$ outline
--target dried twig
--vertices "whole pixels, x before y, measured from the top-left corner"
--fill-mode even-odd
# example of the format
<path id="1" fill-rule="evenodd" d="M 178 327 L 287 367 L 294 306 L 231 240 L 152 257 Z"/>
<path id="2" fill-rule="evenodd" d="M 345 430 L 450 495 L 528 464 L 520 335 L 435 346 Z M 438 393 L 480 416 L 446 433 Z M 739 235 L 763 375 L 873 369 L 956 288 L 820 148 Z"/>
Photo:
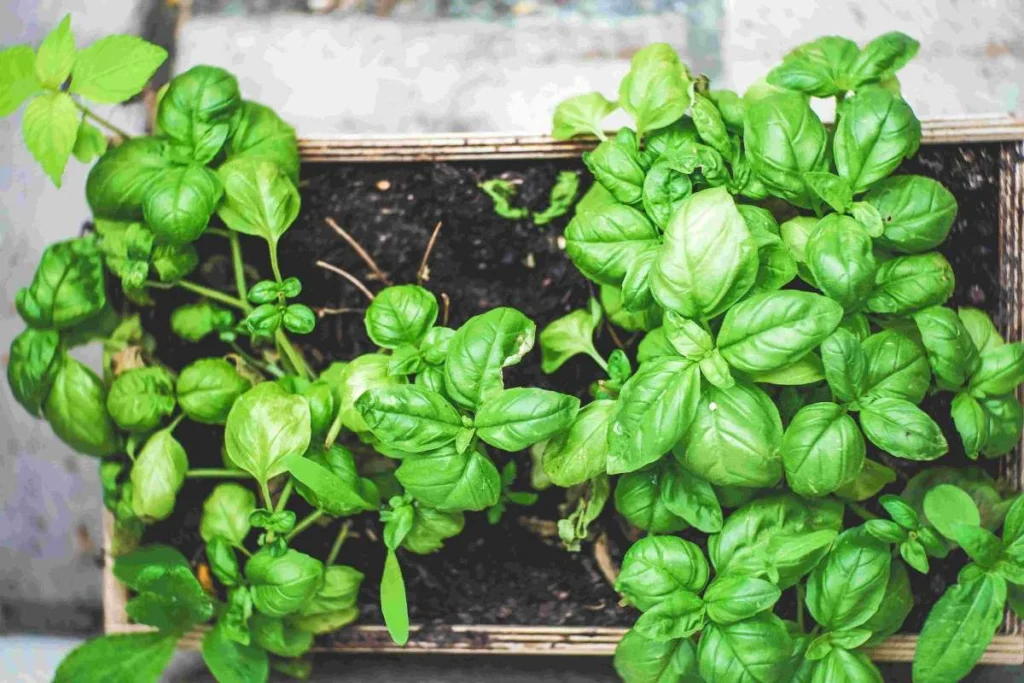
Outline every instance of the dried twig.
<path id="1" fill-rule="evenodd" d="M 418 284 L 422 285 L 424 281 L 429 280 L 429 271 L 428 262 L 431 254 L 434 247 L 440 230 L 443 223 L 439 221 L 436 225 L 429 240 L 420 265 L 417 275 Z"/>
<path id="2" fill-rule="evenodd" d="M 601 533 L 593 545 L 593 553 L 599 569 L 610 585 L 614 587 L 619 573 L 619 569 L 612 560 L 608 545 L 608 537 L 606 533 Z"/>
<path id="3" fill-rule="evenodd" d="M 389 286 L 391 283 L 387 276 L 368 252 L 348 233 L 331 218 L 327 217 L 325 221 L 335 232 L 343 238 L 369 267 L 374 275 L 372 279 L 376 279 Z"/>
<path id="4" fill-rule="evenodd" d="M 443 307 L 442 326 L 447 326 L 449 321 L 450 305 L 450 299 L 447 293 L 442 292 L 440 296 L 441 296 Z"/>
<path id="5" fill-rule="evenodd" d="M 626 345 L 624 343 L 615 331 L 611 323 L 606 319 L 604 322 L 607 329 L 613 341 L 618 348 L 624 350 L 626 349 Z"/>
<path id="6" fill-rule="evenodd" d="M 317 317 L 321 319 L 329 315 L 354 314 L 361 314 L 365 313 L 365 309 L 351 308 L 334 308 L 322 307 L 315 310 Z"/>
<path id="7" fill-rule="evenodd" d="M 342 276 L 354 285 L 372 302 L 375 298 L 373 293 L 357 278 L 346 271 L 338 267 L 318 259 L 317 266 Z"/>

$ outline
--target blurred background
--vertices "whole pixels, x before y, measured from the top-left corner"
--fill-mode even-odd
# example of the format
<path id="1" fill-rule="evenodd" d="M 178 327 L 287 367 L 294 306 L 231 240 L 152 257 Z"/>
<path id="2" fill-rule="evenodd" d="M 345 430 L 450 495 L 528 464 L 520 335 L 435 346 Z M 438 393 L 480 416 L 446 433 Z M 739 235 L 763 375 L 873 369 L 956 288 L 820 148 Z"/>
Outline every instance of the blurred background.
<path id="1" fill-rule="evenodd" d="M 1024 77 L 1024 3 L 1019 0 L 617 0 L 7 0 L 0 3 L 0 46 L 36 43 L 69 12 L 79 47 L 110 33 L 134 33 L 171 50 L 163 78 L 203 62 L 226 67 L 238 75 L 244 97 L 271 105 L 305 137 L 321 134 L 382 134 L 478 131 L 547 133 L 554 104 L 569 95 L 597 89 L 613 99 L 634 51 L 653 41 L 671 42 L 694 72 L 705 73 L 720 87 L 743 89 L 793 46 L 820 35 L 839 33 L 863 43 L 884 31 L 902 30 L 923 42 L 919 55 L 900 74 L 905 95 L 919 116 L 1020 112 Z M 65 652 L 100 627 L 101 500 L 95 461 L 74 454 L 16 404 L 5 381 L 0 384 L 0 678 L 12 681 L 46 681 Z M 61 191 L 51 186 L 19 138 L 20 114 L 0 121 L 0 348 L 5 353 L 20 326 L 14 306 L 15 291 L 29 282 L 44 245 L 76 234 L 88 214 L 84 199 L 86 167 L 71 160 Z M 392 683 L 446 681 L 614 681 L 610 660 L 462 659 L 433 658 L 327 660 L 317 667 L 317 680 L 386 681 Z M 147 110 L 141 102 L 100 110 L 130 132 L 144 130 Z M 179 656 L 167 680 L 202 680 L 196 654 Z M 1019 671 L 979 669 L 972 681 L 1024 681 Z M 909 680 L 909 668 L 889 667 L 886 680 Z"/>

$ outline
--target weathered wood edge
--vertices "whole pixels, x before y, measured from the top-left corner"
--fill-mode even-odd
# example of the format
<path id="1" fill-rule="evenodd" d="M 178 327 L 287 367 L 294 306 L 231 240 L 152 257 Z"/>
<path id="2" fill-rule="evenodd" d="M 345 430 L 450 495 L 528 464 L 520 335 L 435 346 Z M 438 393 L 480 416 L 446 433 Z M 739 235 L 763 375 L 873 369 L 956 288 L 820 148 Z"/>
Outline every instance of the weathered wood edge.
<path id="1" fill-rule="evenodd" d="M 318 653 L 503 654 L 610 656 L 626 629 L 490 625 L 430 627 L 450 635 L 442 645 L 415 637 L 422 628 L 414 625 L 409 643 L 403 647 L 394 645 L 383 626 L 353 625 L 343 632 L 350 635 L 345 641 L 313 648 Z M 1021 261 L 1024 256 L 1024 122 L 1002 117 L 968 117 L 957 119 L 937 119 L 922 122 L 924 144 L 1003 141 L 1000 156 L 1000 278 L 1005 297 L 1002 330 L 1008 339 L 1024 340 L 1024 269 Z M 448 135 L 425 137 L 300 139 L 300 152 L 304 162 L 394 162 L 500 158 L 504 159 L 569 158 L 593 147 L 597 140 L 557 141 L 545 136 Z M 105 633 L 143 632 L 150 628 L 129 623 L 126 613 L 127 591 L 112 575 L 110 548 L 114 518 L 105 510 L 103 592 Z M 1004 624 L 987 649 L 980 663 L 992 665 L 1024 665 L 1024 624 L 1008 610 Z M 876 662 L 912 662 L 918 636 L 908 634 L 894 636 L 869 653 Z M 1024 469 L 1019 459 L 1002 461 L 1001 475 L 1024 489 Z M 203 626 L 185 635 L 178 645 L 185 649 L 197 649 L 206 630 Z"/>

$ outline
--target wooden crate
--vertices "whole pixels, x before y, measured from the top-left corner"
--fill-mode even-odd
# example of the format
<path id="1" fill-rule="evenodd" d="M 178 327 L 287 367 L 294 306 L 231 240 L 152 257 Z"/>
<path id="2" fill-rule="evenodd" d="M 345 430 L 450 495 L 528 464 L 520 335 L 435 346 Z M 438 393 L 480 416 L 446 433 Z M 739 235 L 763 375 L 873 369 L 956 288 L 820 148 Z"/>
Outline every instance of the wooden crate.
<path id="1" fill-rule="evenodd" d="M 303 163 L 395 163 L 472 160 L 574 158 L 597 144 L 594 139 L 559 141 L 544 135 L 484 134 L 443 134 L 426 136 L 342 136 L 300 139 L 299 146 Z M 1001 143 L 999 227 L 1000 282 L 1005 293 L 1004 334 L 1010 340 L 1024 340 L 1024 264 L 1024 121 L 1000 116 L 974 116 L 922 120 L 923 144 Z M 513 625 L 451 625 L 443 646 L 416 636 L 419 627 L 414 625 L 407 646 L 395 646 L 383 626 L 356 625 L 344 629 L 345 636 L 330 647 L 314 647 L 315 652 L 576 655 L 610 656 L 626 629 Z M 113 519 L 106 512 L 104 530 L 105 565 L 103 579 L 105 630 L 108 634 L 141 631 L 150 628 L 129 623 L 125 610 L 127 591 L 112 575 L 109 548 Z M 1024 624 L 1007 610 L 1006 619 L 981 660 L 984 665 L 1024 665 Z M 899 633 L 870 652 L 877 662 L 912 662 L 918 636 Z M 1020 451 L 1016 460 L 1003 459 L 1000 474 L 1024 488 Z M 197 649 L 205 629 L 197 629 L 181 640 L 181 647 Z"/>

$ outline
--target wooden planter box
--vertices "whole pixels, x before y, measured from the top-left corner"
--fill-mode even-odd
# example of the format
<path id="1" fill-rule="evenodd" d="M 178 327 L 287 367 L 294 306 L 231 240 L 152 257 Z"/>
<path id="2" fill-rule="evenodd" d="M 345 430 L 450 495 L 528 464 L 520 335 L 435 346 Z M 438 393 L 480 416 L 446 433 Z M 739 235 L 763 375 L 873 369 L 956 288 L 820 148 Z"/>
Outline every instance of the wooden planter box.
<path id="1" fill-rule="evenodd" d="M 1000 143 L 999 194 L 999 280 L 1004 295 L 1001 314 L 1004 335 L 1010 340 L 1024 340 L 1024 142 L 1024 121 L 999 116 L 981 116 L 923 120 L 923 144 Z M 572 158 L 595 145 L 595 140 L 558 141 L 543 135 L 456 135 L 309 138 L 298 141 L 304 163 L 375 164 L 475 160 L 519 160 Z M 429 653 L 566 655 L 610 656 L 626 629 L 521 625 L 451 625 L 443 645 L 417 637 L 415 624 L 408 645 L 399 648 L 391 640 L 383 626 L 355 625 L 346 628 L 330 647 L 315 646 L 314 652 Z M 109 551 L 112 517 L 106 512 L 104 528 L 105 569 L 102 577 L 106 633 L 126 633 L 150 628 L 129 623 L 125 610 L 127 591 L 113 576 Z M 1005 621 L 980 662 L 984 664 L 1024 665 L 1024 623 L 1007 610 Z M 914 634 L 898 634 L 873 650 L 871 656 L 877 662 L 912 662 L 917 640 Z M 1024 489 L 1021 448 L 1014 458 L 1003 458 L 999 474 Z M 197 649 L 204 630 L 199 628 L 181 640 L 181 647 Z"/>

